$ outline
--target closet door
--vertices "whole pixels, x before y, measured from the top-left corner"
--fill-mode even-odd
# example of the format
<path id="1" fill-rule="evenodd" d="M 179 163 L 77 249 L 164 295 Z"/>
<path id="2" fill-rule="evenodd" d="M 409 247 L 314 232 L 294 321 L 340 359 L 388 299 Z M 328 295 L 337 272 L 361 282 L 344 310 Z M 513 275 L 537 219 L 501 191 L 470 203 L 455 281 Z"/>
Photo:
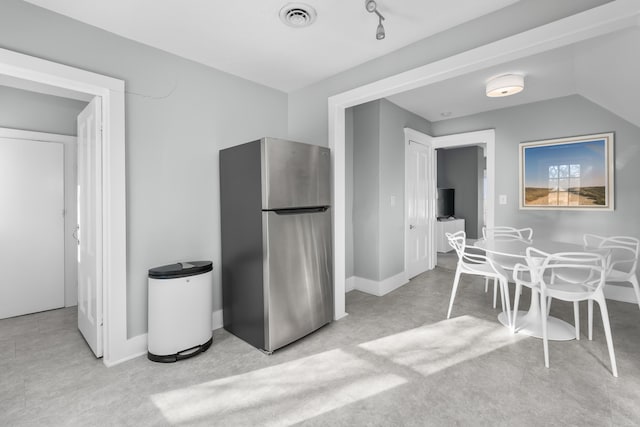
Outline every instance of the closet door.
<path id="1" fill-rule="evenodd" d="M 0 139 L 0 319 L 57 308 L 64 307 L 64 201 L 63 144 L 57 143 L 5 138 Z"/>

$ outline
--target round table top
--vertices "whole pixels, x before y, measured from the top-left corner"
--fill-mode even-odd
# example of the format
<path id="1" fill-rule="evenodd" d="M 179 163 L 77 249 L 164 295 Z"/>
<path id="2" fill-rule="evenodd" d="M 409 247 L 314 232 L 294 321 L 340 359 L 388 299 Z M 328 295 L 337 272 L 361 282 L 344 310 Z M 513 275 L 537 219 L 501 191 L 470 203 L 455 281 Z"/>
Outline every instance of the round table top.
<path id="1" fill-rule="evenodd" d="M 584 252 L 585 250 L 583 245 L 572 243 L 554 241 L 549 239 L 535 239 L 530 241 L 515 239 L 484 239 L 476 241 L 473 246 L 495 253 L 517 256 L 526 256 L 526 248 L 533 247 L 547 253 L 570 252 Z"/>

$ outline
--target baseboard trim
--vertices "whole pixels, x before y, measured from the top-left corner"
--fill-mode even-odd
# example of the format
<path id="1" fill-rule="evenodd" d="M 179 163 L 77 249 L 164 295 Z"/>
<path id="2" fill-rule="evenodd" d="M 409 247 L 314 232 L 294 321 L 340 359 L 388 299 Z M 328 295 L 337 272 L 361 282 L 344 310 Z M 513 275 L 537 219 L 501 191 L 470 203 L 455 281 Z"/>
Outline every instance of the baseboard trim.
<path id="1" fill-rule="evenodd" d="M 355 290 L 356 277 L 355 276 L 351 276 L 351 277 L 345 279 L 345 293 Z"/>
<path id="2" fill-rule="evenodd" d="M 617 301 L 630 303 L 637 304 L 636 296 L 633 288 L 625 286 L 611 284 L 607 284 L 604 288 L 604 293 L 606 298 Z"/>
<path id="3" fill-rule="evenodd" d="M 373 295 L 378 296 L 383 296 L 404 285 L 409 282 L 404 271 L 396 275 L 380 281 L 376 281 L 356 276 L 353 276 L 347 280 L 353 279 L 353 289 Z"/>
<path id="4" fill-rule="evenodd" d="M 222 309 L 218 310 L 217 310 L 212 313 L 212 330 L 216 330 L 222 328 L 224 323 L 223 322 L 223 310 Z"/>
<path id="5" fill-rule="evenodd" d="M 146 355 L 148 346 L 147 345 L 147 333 L 146 333 L 132 337 L 127 340 L 127 354 L 119 359 L 112 361 L 107 362 L 105 359 L 105 366 L 110 367 L 120 364 L 143 355 Z"/>
<path id="6" fill-rule="evenodd" d="M 129 349 L 128 355 L 117 360 L 105 364 L 108 368 L 130 360 L 147 354 L 148 350 L 148 334 L 144 333 L 131 338 L 126 341 Z M 217 310 L 212 313 L 212 330 L 223 328 L 223 310 Z"/>

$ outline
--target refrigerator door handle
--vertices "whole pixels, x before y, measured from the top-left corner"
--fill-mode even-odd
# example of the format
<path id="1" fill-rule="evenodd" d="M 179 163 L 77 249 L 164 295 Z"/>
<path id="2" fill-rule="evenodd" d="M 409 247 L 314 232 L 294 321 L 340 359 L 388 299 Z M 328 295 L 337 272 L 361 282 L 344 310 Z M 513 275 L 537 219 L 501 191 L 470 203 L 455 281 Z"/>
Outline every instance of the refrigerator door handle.
<path id="1" fill-rule="evenodd" d="M 324 212 L 328 210 L 329 206 L 319 206 L 321 207 L 298 208 L 277 209 L 271 210 L 278 215 L 287 215 L 300 214 L 313 213 Z"/>

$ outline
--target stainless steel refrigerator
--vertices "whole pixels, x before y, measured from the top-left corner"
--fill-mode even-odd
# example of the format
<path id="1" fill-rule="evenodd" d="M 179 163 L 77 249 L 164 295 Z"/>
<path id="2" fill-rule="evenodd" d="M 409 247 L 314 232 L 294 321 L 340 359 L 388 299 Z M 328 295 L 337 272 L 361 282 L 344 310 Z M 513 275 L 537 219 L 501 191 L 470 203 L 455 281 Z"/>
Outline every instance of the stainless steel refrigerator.
<path id="1" fill-rule="evenodd" d="M 272 138 L 264 138 L 220 151 L 220 201 L 221 205 L 222 287 L 224 328 L 257 348 L 269 353 L 313 332 L 333 319 L 333 298 L 330 190 L 330 153 L 328 148 Z"/>

